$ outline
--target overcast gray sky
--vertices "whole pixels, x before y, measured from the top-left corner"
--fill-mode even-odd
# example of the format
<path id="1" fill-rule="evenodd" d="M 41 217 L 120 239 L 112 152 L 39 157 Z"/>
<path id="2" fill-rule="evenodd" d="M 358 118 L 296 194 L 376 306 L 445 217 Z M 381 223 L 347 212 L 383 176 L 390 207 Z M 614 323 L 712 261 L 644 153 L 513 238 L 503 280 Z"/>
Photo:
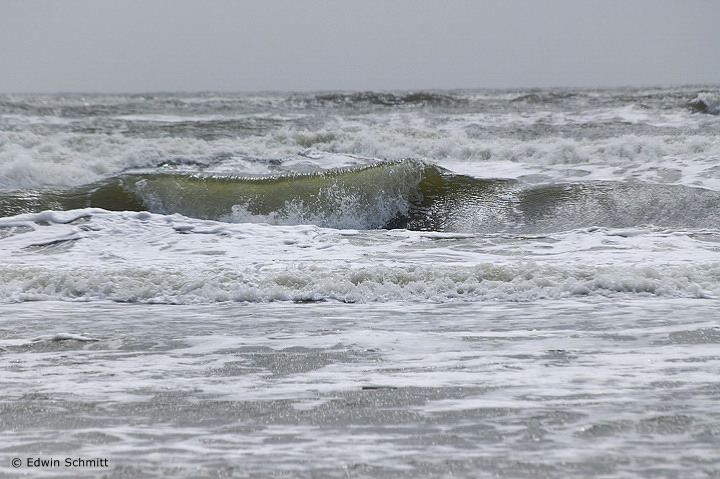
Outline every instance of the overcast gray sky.
<path id="1" fill-rule="evenodd" d="M 92 92 L 321 90 L 418 89 L 655 85 L 699 83 L 720 84 L 720 0 L 203 0 L 0 0 L 0 92 Z"/>

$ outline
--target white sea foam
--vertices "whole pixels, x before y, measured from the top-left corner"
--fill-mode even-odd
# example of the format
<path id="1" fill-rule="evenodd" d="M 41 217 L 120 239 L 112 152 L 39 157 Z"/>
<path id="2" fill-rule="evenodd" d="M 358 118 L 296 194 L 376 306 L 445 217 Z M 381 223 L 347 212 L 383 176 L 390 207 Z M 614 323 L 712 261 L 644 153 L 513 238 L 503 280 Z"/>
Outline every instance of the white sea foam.
<path id="1" fill-rule="evenodd" d="M 0 221 L 5 236 L 0 244 L 3 262 L 0 295 L 3 302 L 42 300 L 103 300 L 156 303 L 208 303 L 230 301 L 312 301 L 333 300 L 346 302 L 507 300 L 522 301 L 583 295 L 651 295 L 669 297 L 720 297 L 720 254 L 715 246 L 716 234 L 712 231 L 655 231 L 644 229 L 617 230 L 594 228 L 542 236 L 481 235 L 440 236 L 402 230 L 387 232 L 325 229 L 313 226 L 275 226 L 249 223 L 232 224 L 145 213 L 113 213 L 102 210 L 76 210 L 5 218 Z"/>
<path id="2" fill-rule="evenodd" d="M 11 335 L 0 340 L 8 367 L 3 378 L 3 417 L 9 427 L 3 434 L 13 455 L 51 456 L 109 457 L 108 477 L 295 476 L 341 478 L 370 469 L 373 477 L 446 477 L 451 457 L 453 477 L 491 476 L 537 477 L 537 471 L 553 470 L 553 477 L 572 478 L 582 469 L 584 477 L 633 476 L 640 468 L 661 476 L 694 476 L 699 464 L 716 468 L 716 383 L 718 330 L 713 319 L 714 300 L 637 299 L 623 302 L 572 299 L 556 302 L 427 305 L 408 303 L 349 305 L 329 303 L 299 306 L 290 304 L 175 306 L 49 303 L 5 305 L 2 320 Z M 91 331 L 98 341 L 31 341 L 33 331 L 44 330 L 48 338 L 66 331 Z M 47 477 L 73 477 L 78 471 L 51 467 L 42 471 Z M 0 474 L 14 474 L 9 463 L 0 464 Z"/>
<path id="3" fill-rule="evenodd" d="M 720 190 L 720 173 L 716 167 L 720 157 L 720 140 L 714 137 L 690 136 L 684 138 L 627 136 L 601 140 L 545 139 L 522 141 L 510 139 L 468 140 L 462 132 L 429 139 L 420 139 L 402 132 L 393 134 L 369 131 L 362 134 L 356 133 L 327 142 L 314 143 L 311 151 L 297 143 L 290 131 L 279 145 L 268 145 L 266 138 L 224 139 L 209 141 L 180 138 L 170 138 L 149 140 L 120 136 L 61 134 L 49 137 L 26 133 L 0 135 L 0 187 L 4 189 L 50 186 L 76 186 L 119 174 L 124 171 L 169 163 L 181 168 L 184 162 L 196 169 L 199 164 L 210 172 L 244 174 L 264 174 L 280 171 L 266 160 L 278 159 L 286 171 L 313 171 L 368 163 L 372 157 L 388 159 L 421 158 L 456 172 L 482 178 L 490 177 L 527 179 L 532 182 L 560 182 L 576 180 L 645 181 L 651 183 L 682 184 Z"/>
<path id="4" fill-rule="evenodd" d="M 279 100 L 211 97 L 187 98 L 155 99 L 159 112 L 143 112 L 141 98 L 95 97 L 89 107 L 83 98 L 51 99 L 56 108 L 85 108 L 101 122 L 96 133 L 73 125 L 84 116 L 52 116 L 42 109 L 45 115 L 9 113 L 0 117 L 0 188 L 7 189 L 48 186 L 76 186 L 137 168 L 151 168 L 159 165 L 240 174 L 264 174 L 272 172 L 315 170 L 361 164 L 369 158 L 387 159 L 420 158 L 477 177 L 526 178 L 533 182 L 556 182 L 582 180 L 616 180 L 690 185 L 720 190 L 720 174 L 715 166 L 720 158 L 720 141 L 715 133 L 720 121 L 719 116 L 696 114 L 687 109 L 648 108 L 635 103 L 619 102 L 615 106 L 589 107 L 574 105 L 569 110 L 535 103 L 531 108 L 488 107 L 480 111 L 462 110 L 435 114 L 419 109 L 341 114 L 310 112 Z M 183 123 L 195 126 L 197 136 L 186 134 L 172 135 L 161 129 L 154 138 L 128 131 L 114 122 L 121 122 L 142 132 L 150 128 Z M 216 126 L 215 121 L 234 120 L 270 120 L 261 131 Z M 55 128 L 45 131 L 26 127 L 39 119 Z M 190 102 L 194 109 L 171 108 L 164 103 Z M 226 101 L 233 105 L 221 114 L 210 107 Z M 112 108 L 131 109 L 132 113 L 118 114 Z M 712 94 L 702 93 L 701 98 L 711 103 Z M 588 128 L 593 131 L 586 136 L 578 134 Z M 211 136 L 219 129 L 226 128 L 218 137 Z M 260 108 L 252 102 L 259 101 L 264 107 Z"/>

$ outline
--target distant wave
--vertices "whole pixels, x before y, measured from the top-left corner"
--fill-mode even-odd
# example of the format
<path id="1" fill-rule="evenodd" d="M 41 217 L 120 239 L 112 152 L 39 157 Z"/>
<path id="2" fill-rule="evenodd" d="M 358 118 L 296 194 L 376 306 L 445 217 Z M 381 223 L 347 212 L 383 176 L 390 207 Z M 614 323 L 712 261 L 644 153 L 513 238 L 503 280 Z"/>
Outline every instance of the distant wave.
<path id="1" fill-rule="evenodd" d="M 322 104 L 349 105 L 365 104 L 398 107 L 396 106 L 409 105 L 429 106 L 436 105 L 458 105 L 467 103 L 467 99 L 446 92 L 442 93 L 430 92 L 423 91 L 398 93 L 366 91 L 367 92 L 337 93 L 326 93 L 318 94 L 307 100 L 312 103 Z"/>
<path id="2" fill-rule="evenodd" d="M 709 93 L 701 93 L 693 100 L 688 103 L 688 107 L 692 110 L 701 113 L 705 113 L 715 115 L 720 115 L 720 94 L 713 95 Z"/>

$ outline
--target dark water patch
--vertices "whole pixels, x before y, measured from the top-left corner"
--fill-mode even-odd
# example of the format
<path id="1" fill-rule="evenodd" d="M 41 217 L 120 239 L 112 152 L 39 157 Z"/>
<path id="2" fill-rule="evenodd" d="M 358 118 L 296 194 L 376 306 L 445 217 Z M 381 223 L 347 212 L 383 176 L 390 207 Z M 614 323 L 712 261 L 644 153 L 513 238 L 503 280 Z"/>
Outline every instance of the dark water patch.
<path id="1" fill-rule="evenodd" d="M 0 227 L 0 240 L 13 236 L 33 231 L 35 230 L 33 228 L 25 225 L 18 225 L 16 226 L 4 226 Z"/>
<path id="2" fill-rule="evenodd" d="M 310 148 L 316 144 L 329 143 L 336 140 L 337 136 L 333 133 L 325 132 L 327 133 L 316 133 L 302 134 L 300 133 L 293 135 L 293 139 L 295 140 L 297 144 L 305 148 Z"/>
<path id="3" fill-rule="evenodd" d="M 686 104 L 687 108 L 694 112 L 715 115 L 720 115 L 720 94 L 700 93 L 697 97 Z"/>
<path id="4" fill-rule="evenodd" d="M 358 361 L 359 359 L 354 352 L 333 352 L 317 349 L 308 349 L 304 351 L 287 351 L 245 352 L 237 355 L 239 360 L 226 363 L 221 367 L 213 370 L 213 374 L 220 376 L 241 376 L 253 373 L 266 375 L 270 377 L 280 377 L 311 372 L 329 365 Z"/>
<path id="5" fill-rule="evenodd" d="M 221 119 L 193 119 L 185 121 L 168 122 L 156 121 L 138 121 L 126 122 L 123 133 L 129 136 L 147 138 L 153 138 L 174 137 L 199 139 L 207 141 L 222 139 L 231 139 L 244 138 L 252 136 L 263 136 L 275 131 L 287 122 L 273 118 L 258 118 L 252 117 L 235 119 L 231 118 Z"/>
<path id="6" fill-rule="evenodd" d="M 659 416 L 642 420 L 637 424 L 636 429 L 639 434 L 657 434 L 661 435 L 670 434 L 682 434 L 690 432 L 695 422 L 693 418 L 686 415 L 668 415 L 664 416 Z"/>
<path id="7" fill-rule="evenodd" d="M 513 97 L 510 101 L 514 103 L 519 102 L 538 104 L 557 104 L 572 99 L 576 99 L 580 97 L 586 97 L 586 94 L 580 91 L 564 90 L 552 90 L 548 91 L 544 90 L 532 90 L 528 93 L 522 93 L 517 96 Z"/>
<path id="8" fill-rule="evenodd" d="M 366 91 L 364 92 L 342 93 L 330 93 L 318 94 L 311 98 L 309 102 L 321 105 L 329 104 L 339 106 L 368 105 L 373 105 L 389 107 L 408 106 L 447 106 L 467 103 L 466 100 L 458 96 L 447 93 L 442 93 L 422 91 L 401 93 L 383 92 Z"/>
<path id="9" fill-rule="evenodd" d="M 74 238 L 59 239 L 37 244 L 32 244 L 22 248 L 22 251 L 26 252 L 48 254 L 54 254 L 66 252 L 74 246 L 76 241 L 80 239 L 79 237 L 72 237 Z"/>
<path id="10" fill-rule="evenodd" d="M 720 344 L 720 328 L 703 328 L 698 330 L 686 331 L 680 331 L 669 333 L 666 344 Z"/>
<path id="11" fill-rule="evenodd" d="M 125 190 L 123 178 L 119 177 L 75 188 L 46 188 L 34 190 L 22 190 L 0 193 L 0 216 L 4 217 L 28 213 L 36 213 L 48 210 L 66 210 L 87 208 L 91 207 L 117 211 L 145 211 L 143 200 Z"/>
<path id="12" fill-rule="evenodd" d="M 712 191 L 676 185 L 664 185 L 606 182 L 592 182 L 545 186 L 524 190 L 518 196 L 517 209 L 522 212 L 521 217 L 537 230 L 550 231 L 561 229 L 601 226 L 620 228 L 648 225 L 659 227 L 717 227 L 720 223 L 719 209 L 720 205 L 720 194 Z"/>
<path id="13" fill-rule="evenodd" d="M 614 421 L 596 423 L 582 429 L 573 434 L 575 436 L 584 439 L 589 439 L 609 437 L 613 437 L 633 430 L 635 425 L 633 421 L 629 420 L 620 420 Z"/>
<path id="14" fill-rule="evenodd" d="M 58 333 L 50 336 L 35 338 L 28 342 L 18 345 L 8 346 L 6 350 L 18 353 L 26 352 L 33 353 L 73 352 L 74 351 L 103 350 L 107 348 L 107 342 L 89 335 L 85 334 Z M 69 367 L 80 364 L 84 361 L 82 357 L 64 357 L 63 364 Z M 28 365 L 19 364 L 12 367 L 18 371 L 28 370 Z"/>

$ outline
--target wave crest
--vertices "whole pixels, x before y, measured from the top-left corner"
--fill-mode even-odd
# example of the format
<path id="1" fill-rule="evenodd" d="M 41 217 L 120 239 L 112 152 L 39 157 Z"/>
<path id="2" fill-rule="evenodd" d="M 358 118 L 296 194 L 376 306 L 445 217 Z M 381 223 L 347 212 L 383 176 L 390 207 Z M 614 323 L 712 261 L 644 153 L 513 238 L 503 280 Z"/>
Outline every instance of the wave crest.
<path id="1" fill-rule="evenodd" d="M 107 300 L 119 302 L 173 304 L 202 304 L 222 302 L 250 302 L 291 301 L 302 302 L 335 301 L 354 303 L 401 301 L 447 302 L 478 301 L 528 301 L 590 296 L 613 297 L 619 296 L 696 297 L 716 297 L 720 292 L 718 265 L 699 267 L 682 266 L 650 268 L 610 267 L 579 267 L 561 268 L 530 263 L 516 266 L 485 263 L 467 267 L 417 266 L 346 268 L 330 268 L 299 265 L 280 269 L 210 270 L 194 272 L 161 268 L 89 269 L 53 270 L 42 268 L 1 268 L 0 272 L 6 280 L 0 287 L 0 303 L 48 300 Z"/>
<path id="2" fill-rule="evenodd" d="M 163 214 L 180 214 L 188 217 L 237 223 L 265 223 L 279 225 L 309 224 L 339 229 L 403 229 L 473 233 L 543 233 L 589 227 L 628 227 L 646 225 L 677 228 L 697 228 L 720 227 L 720 192 L 682 186 L 608 182 L 595 182 L 549 185 L 531 185 L 515 180 L 481 179 L 455 174 L 431 164 L 415 160 L 402 160 L 320 172 L 263 177 L 170 173 L 127 174 L 74 189 L 11 192 L 0 195 L 0 215 L 5 216 L 49 210 L 65 210 L 91 207 L 117 211 L 147 211 Z"/>
<path id="3" fill-rule="evenodd" d="M 714 115 L 720 115 L 720 95 L 716 94 L 715 95 L 708 93 L 700 93 L 696 98 L 687 104 L 692 111 Z"/>

